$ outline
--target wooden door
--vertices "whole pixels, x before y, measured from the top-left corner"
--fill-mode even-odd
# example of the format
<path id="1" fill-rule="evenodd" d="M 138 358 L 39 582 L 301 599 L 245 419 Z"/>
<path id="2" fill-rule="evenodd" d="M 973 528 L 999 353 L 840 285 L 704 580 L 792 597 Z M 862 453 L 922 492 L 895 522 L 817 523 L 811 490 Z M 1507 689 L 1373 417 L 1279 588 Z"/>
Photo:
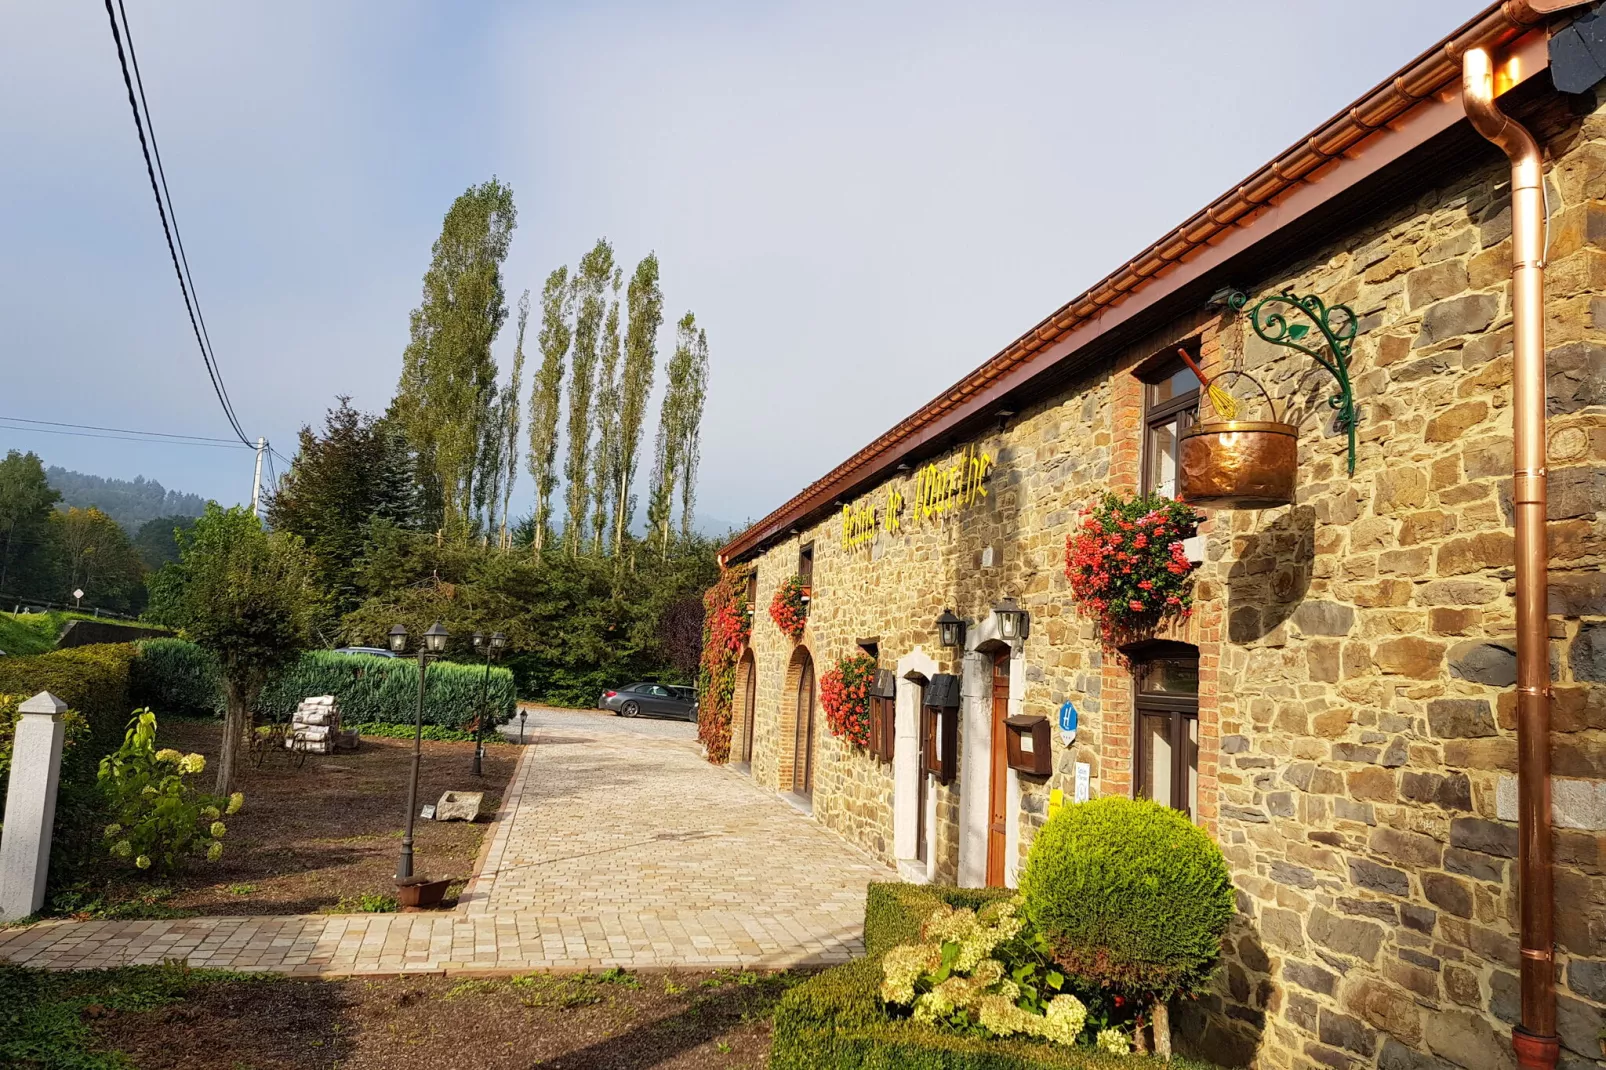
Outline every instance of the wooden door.
<path id="1" fill-rule="evenodd" d="M 927 838 L 927 808 L 930 776 L 927 772 L 926 747 L 932 745 L 923 729 L 925 688 L 921 683 L 916 696 L 916 722 L 919 734 L 917 752 L 916 833 L 916 860 L 929 864 Z"/>
<path id="2" fill-rule="evenodd" d="M 796 730 L 793 773 L 793 792 L 809 798 L 812 792 L 812 769 L 814 762 L 815 681 L 812 660 L 805 654 L 800 670 L 796 700 Z"/>
<path id="3" fill-rule="evenodd" d="M 743 699 L 744 704 L 743 721 L 743 736 L 741 761 L 750 763 L 752 759 L 756 698 L 756 663 L 750 652 L 746 659 L 746 674 Z"/>
<path id="4" fill-rule="evenodd" d="M 988 818 L 989 816 L 986 880 L 987 887 L 1003 887 L 1005 874 L 1007 811 L 1006 801 L 1008 772 L 1006 731 L 1004 722 L 1008 714 L 1010 679 L 1010 659 L 1008 651 L 995 655 L 992 677 L 992 718 Z"/>

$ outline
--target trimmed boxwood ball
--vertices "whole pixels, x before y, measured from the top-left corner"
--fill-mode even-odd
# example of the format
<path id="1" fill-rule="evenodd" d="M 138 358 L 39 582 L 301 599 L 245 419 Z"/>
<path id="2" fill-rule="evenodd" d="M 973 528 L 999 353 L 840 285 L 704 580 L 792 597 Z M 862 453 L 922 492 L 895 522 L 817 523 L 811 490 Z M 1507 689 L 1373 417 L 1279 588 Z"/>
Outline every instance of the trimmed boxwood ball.
<path id="1" fill-rule="evenodd" d="M 1146 800 L 1106 797 L 1065 807 L 1037 832 L 1021 884 L 1026 918 L 1049 938 L 1056 959 L 1069 975 L 1086 984 L 1104 986 L 1136 996 L 1164 999 L 1199 988 L 1208 980 L 1220 957 L 1221 939 L 1235 908 L 1226 859 L 1211 838 L 1179 812 Z"/>

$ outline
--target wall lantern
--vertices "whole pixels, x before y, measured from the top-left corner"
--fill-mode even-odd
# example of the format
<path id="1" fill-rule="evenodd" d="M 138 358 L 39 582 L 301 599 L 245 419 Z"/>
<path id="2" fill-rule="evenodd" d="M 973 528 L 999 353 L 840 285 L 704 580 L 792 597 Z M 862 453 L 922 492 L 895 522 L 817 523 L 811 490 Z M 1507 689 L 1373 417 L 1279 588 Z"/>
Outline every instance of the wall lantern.
<path id="1" fill-rule="evenodd" d="M 882 762 L 894 760 L 896 681 L 893 671 L 883 668 L 878 674 L 870 695 L 870 733 L 869 748 L 871 756 Z"/>
<path id="2" fill-rule="evenodd" d="M 394 653 L 399 654 L 405 653 L 408 639 L 408 632 L 404 625 L 398 623 L 389 630 L 388 637 L 390 650 Z"/>
<path id="3" fill-rule="evenodd" d="M 424 634 L 424 642 L 429 652 L 433 654 L 440 654 L 445 650 L 449 639 L 449 632 L 437 621 L 430 626 Z"/>
<path id="4" fill-rule="evenodd" d="M 937 620 L 940 644 L 945 647 L 958 649 L 963 647 L 965 639 L 965 621 L 958 617 L 950 609 L 945 609 L 942 614 Z"/>
<path id="5" fill-rule="evenodd" d="M 922 716 L 922 743 L 924 771 L 936 777 L 939 783 L 946 785 L 952 781 L 956 772 L 958 715 L 960 692 L 960 677 L 950 674 L 935 674 L 927 685 Z"/>
<path id="6" fill-rule="evenodd" d="M 1007 642 L 1028 638 L 1029 633 L 1030 615 L 1028 611 L 1021 609 L 1013 598 L 1007 598 L 993 609 L 1000 638 Z"/>

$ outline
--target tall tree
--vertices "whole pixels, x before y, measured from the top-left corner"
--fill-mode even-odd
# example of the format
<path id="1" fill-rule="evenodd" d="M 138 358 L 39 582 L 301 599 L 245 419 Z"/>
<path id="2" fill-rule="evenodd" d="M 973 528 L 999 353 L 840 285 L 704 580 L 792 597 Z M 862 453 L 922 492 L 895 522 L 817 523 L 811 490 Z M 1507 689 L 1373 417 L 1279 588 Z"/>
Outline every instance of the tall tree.
<path id="1" fill-rule="evenodd" d="M 619 291 L 622 285 L 622 273 L 615 268 L 602 338 L 596 401 L 597 440 L 594 451 L 592 485 L 592 553 L 599 554 L 604 550 L 604 536 L 608 528 L 608 511 L 612 497 L 613 475 L 616 468 L 619 448 L 619 365 L 621 350 Z"/>
<path id="2" fill-rule="evenodd" d="M 226 706 L 223 742 L 217 768 L 217 793 L 231 792 L 237 749 L 250 730 L 250 712 L 270 672 L 294 660 L 307 645 L 316 604 L 311 559 L 299 537 L 287 531 L 266 532 L 255 515 L 240 506 L 225 511 L 213 503 L 182 542 L 180 563 L 163 571 L 166 578 L 165 602 L 172 622 L 181 627 L 186 637 L 217 655 L 223 676 Z"/>
<path id="3" fill-rule="evenodd" d="M 483 473 L 485 430 L 496 395 L 496 369 L 490 348 L 507 315 L 501 270 L 517 219 L 510 188 L 493 179 L 460 194 L 447 213 L 424 280 L 421 304 L 412 312 L 409 343 L 405 351 L 396 401 L 396 412 L 415 452 L 427 466 L 440 494 L 440 526 L 456 538 L 467 536 L 474 510 L 476 477 Z"/>
<path id="4" fill-rule="evenodd" d="M 636 477 L 644 418 L 655 375 L 657 335 L 662 323 L 663 298 L 659 278 L 659 265 L 654 253 L 649 253 L 636 267 L 627 291 L 628 324 L 625 337 L 625 355 L 620 387 L 617 463 L 612 474 L 614 503 L 613 549 L 615 554 L 619 553 L 633 520 L 636 501 L 632 488 Z"/>
<path id="5" fill-rule="evenodd" d="M 503 462 L 500 511 L 501 521 L 497 539 L 498 548 L 509 548 L 509 508 L 519 469 L 523 368 L 525 360 L 524 344 L 530 308 L 530 290 L 525 290 L 519 298 L 514 357 L 509 383 L 504 389 L 500 402 Z"/>
<path id="6" fill-rule="evenodd" d="M 31 593 L 39 577 L 34 574 L 43 563 L 50 513 L 60 496 L 48 483 L 40 458 L 35 454 L 11 450 L 0 464 L 0 593 Z"/>
<path id="7" fill-rule="evenodd" d="M 687 426 L 696 367 L 697 330 L 694 315 L 688 311 L 677 324 L 676 347 L 667 369 L 667 385 L 661 405 L 655 448 L 655 459 L 648 513 L 650 535 L 658 541 L 661 551 L 667 555 L 671 545 L 673 511 L 686 463 Z"/>
<path id="8" fill-rule="evenodd" d="M 64 512 L 55 510 L 50 517 L 54 563 L 51 597 L 63 601 L 74 597 L 73 592 L 81 589 L 94 605 L 119 611 L 139 608 L 143 600 L 145 568 L 123 528 L 110 517 L 96 508 L 81 509 L 74 507 Z"/>
<path id="9" fill-rule="evenodd" d="M 692 342 L 691 368 L 684 387 L 685 392 L 680 417 L 680 430 L 683 437 L 680 455 L 681 532 L 683 540 L 689 541 L 692 537 L 697 477 L 700 464 L 700 431 L 706 397 L 708 374 L 708 353 L 706 331 L 699 327 Z M 689 323 L 692 318 L 689 312 L 682 322 Z"/>
<path id="10" fill-rule="evenodd" d="M 151 519 L 141 525 L 132 543 L 135 550 L 148 570 L 154 571 L 179 560 L 178 544 L 176 534 L 180 531 L 188 532 L 194 525 L 195 517 L 186 515 L 170 515 Z"/>
<path id="11" fill-rule="evenodd" d="M 571 362 L 570 395 L 567 430 L 568 452 L 564 472 L 566 495 L 565 544 L 571 553 L 578 553 L 582 547 L 590 503 L 590 453 L 594 423 L 593 404 L 596 388 L 596 367 L 606 309 L 606 288 L 614 273 L 613 249 L 604 237 L 580 260 L 575 279 L 576 314 Z"/>
<path id="12" fill-rule="evenodd" d="M 298 454 L 267 501 L 267 519 L 274 530 L 292 533 L 302 539 L 311 555 L 315 577 L 337 612 L 352 609 L 358 600 L 352 576 L 363 552 L 371 524 L 377 519 L 407 527 L 413 520 L 413 488 L 404 456 L 398 457 L 398 435 L 388 422 L 357 411 L 343 395 L 326 415 L 321 435 L 308 425 L 300 429 Z"/>
<path id="13" fill-rule="evenodd" d="M 542 354 L 542 363 L 534 382 L 530 403 L 530 418 L 528 466 L 535 483 L 535 502 L 532 520 L 532 554 L 538 558 L 545 547 L 551 528 L 551 499 L 556 481 L 555 470 L 563 372 L 573 333 L 570 318 L 574 301 L 567 267 L 559 267 L 550 273 L 543 287 L 542 320 L 538 341 Z"/>

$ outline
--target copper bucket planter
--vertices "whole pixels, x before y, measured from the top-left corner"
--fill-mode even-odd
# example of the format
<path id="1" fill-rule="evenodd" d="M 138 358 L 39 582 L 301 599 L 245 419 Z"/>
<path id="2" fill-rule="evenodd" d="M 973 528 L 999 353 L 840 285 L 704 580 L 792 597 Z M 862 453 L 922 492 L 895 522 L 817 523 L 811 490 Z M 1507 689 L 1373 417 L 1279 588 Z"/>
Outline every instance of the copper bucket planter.
<path id="1" fill-rule="evenodd" d="M 1184 431 L 1179 444 L 1178 498 L 1190 504 L 1242 509 L 1270 508 L 1293 502 L 1298 472 L 1296 427 L 1287 423 L 1242 421 L 1205 422 Z"/>

